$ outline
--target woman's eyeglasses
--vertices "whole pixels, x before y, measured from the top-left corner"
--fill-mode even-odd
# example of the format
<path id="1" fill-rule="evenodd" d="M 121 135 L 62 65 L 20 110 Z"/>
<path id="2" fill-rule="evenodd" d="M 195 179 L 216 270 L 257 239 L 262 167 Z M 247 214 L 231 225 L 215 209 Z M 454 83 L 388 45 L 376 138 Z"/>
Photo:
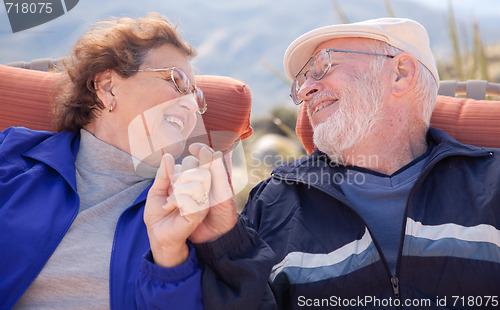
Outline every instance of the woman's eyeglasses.
<path id="1" fill-rule="evenodd" d="M 291 97 L 296 105 L 299 105 L 304 101 L 297 96 L 302 86 L 305 82 L 309 76 L 308 73 L 316 80 L 319 80 L 323 78 L 332 67 L 332 71 L 338 66 L 332 64 L 332 60 L 330 56 L 330 52 L 339 52 L 352 53 L 372 55 L 379 56 L 383 56 L 391 58 L 395 57 L 392 55 L 374 53 L 364 52 L 346 50 L 334 49 L 322 49 L 312 56 L 301 69 L 295 78 L 292 84 L 290 97 Z M 304 71 L 308 64 L 309 64 L 308 70 Z"/>
<path id="2" fill-rule="evenodd" d="M 173 68 L 157 69 L 148 68 L 133 70 L 126 70 L 132 72 L 167 72 L 167 77 L 165 80 L 172 82 L 176 89 L 179 93 L 184 94 L 191 90 L 196 99 L 198 106 L 198 112 L 201 114 L 205 113 L 207 109 L 207 106 L 204 95 L 202 90 L 191 83 L 186 73 L 180 69 L 175 67 L 171 67 Z"/>

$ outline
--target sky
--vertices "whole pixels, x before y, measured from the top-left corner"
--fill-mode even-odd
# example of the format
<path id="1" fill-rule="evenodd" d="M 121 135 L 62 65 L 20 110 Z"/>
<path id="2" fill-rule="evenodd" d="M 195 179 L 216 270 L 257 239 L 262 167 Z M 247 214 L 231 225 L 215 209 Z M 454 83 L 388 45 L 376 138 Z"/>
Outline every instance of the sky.
<path id="1" fill-rule="evenodd" d="M 495 16 L 500 17 L 500 6 L 498 5 L 498 1 L 464 0 L 454 0 L 453 4 L 458 14 L 463 15 L 467 15 L 467 14 L 479 16 Z M 441 10 L 447 10 L 448 6 L 448 0 L 414 0 L 417 2 L 424 5 L 429 7 L 434 8 Z"/>

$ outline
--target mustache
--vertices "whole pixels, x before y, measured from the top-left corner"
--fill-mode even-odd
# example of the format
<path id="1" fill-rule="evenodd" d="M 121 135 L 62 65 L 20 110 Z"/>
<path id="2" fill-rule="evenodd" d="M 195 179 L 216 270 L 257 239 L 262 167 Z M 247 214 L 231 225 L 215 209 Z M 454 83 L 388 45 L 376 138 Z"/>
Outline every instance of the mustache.
<path id="1" fill-rule="evenodd" d="M 322 102 L 327 101 L 337 101 L 340 97 L 340 96 L 337 92 L 331 91 L 320 91 L 313 95 L 313 96 L 307 103 L 307 114 L 310 119 L 312 115 L 312 114 L 315 107 Z M 309 120 L 312 121 L 311 119 Z"/>
<path id="2" fill-rule="evenodd" d="M 320 91 L 313 95 L 313 96 L 308 102 L 307 106 L 308 108 L 315 105 L 317 102 L 333 100 L 337 100 L 340 98 L 340 94 L 337 93 L 333 91 Z"/>

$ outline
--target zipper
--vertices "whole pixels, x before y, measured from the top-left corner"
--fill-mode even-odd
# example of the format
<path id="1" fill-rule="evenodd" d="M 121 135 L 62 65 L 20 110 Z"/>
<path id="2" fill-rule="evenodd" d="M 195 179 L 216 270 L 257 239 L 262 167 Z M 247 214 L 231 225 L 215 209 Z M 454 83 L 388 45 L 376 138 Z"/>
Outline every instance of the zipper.
<path id="1" fill-rule="evenodd" d="M 406 222 L 408 205 L 413 192 L 417 185 L 421 185 L 426 177 L 437 163 L 447 157 L 458 156 L 466 156 L 477 157 L 489 155 L 493 155 L 491 151 L 484 154 L 471 154 L 456 152 L 453 154 L 447 154 L 451 147 L 447 146 L 433 154 L 429 154 L 430 159 L 423 170 L 421 174 L 410 191 L 405 207 L 403 219 L 402 231 L 400 235 L 401 239 L 396 266 L 396 275 L 393 276 L 385 257 L 378 243 L 367 224 L 356 210 L 352 208 L 348 201 L 342 197 L 309 183 L 300 180 L 296 178 L 290 178 L 292 179 L 285 178 L 273 171 L 271 176 L 280 180 L 294 181 L 305 185 L 313 187 L 318 190 L 327 194 L 346 206 L 360 218 L 369 232 L 372 239 L 384 265 L 390 279 L 390 282 L 395 298 L 400 299 L 400 288 L 399 281 L 400 265 L 402 257 L 402 250 L 404 243 L 404 239 L 406 227 Z"/>
<path id="2" fill-rule="evenodd" d="M 438 162 L 447 157 L 447 151 L 451 148 L 447 147 L 433 155 L 432 152 L 428 156 L 432 156 L 426 164 L 420 175 L 411 189 L 404 207 L 403 220 L 401 231 L 400 235 L 401 237 L 400 245 L 398 251 L 398 255 L 396 263 L 396 273 L 394 277 L 390 271 L 388 272 L 392 275 L 390 280 L 393 291 L 395 297 L 399 299 L 400 297 L 400 287 L 399 282 L 400 266 L 402 258 L 402 254 L 403 250 L 406 227 L 406 222 L 408 210 L 410 199 L 416 188 L 420 186 L 423 182 L 423 181 Z"/>
<path id="3" fill-rule="evenodd" d="M 399 290 L 399 279 L 396 275 L 396 277 L 391 277 L 391 282 L 393 290 L 395 297 L 399 299 L 400 295 Z"/>
<path id="4" fill-rule="evenodd" d="M 476 157 L 485 156 L 489 154 L 491 156 L 493 152 L 488 152 L 488 154 L 462 154 L 458 153 L 452 154 L 448 154 L 448 151 L 452 148 L 446 147 L 441 150 L 437 151 L 436 154 L 432 155 L 432 151 L 428 156 L 432 156 L 427 163 L 421 173 L 419 177 L 416 181 L 409 194 L 406 202 L 405 207 L 403 218 L 403 222 L 401 234 L 401 238 L 396 265 L 396 275 L 394 276 L 391 275 L 391 283 L 394 294 L 396 298 L 400 298 L 400 287 L 399 282 L 400 266 L 402 257 L 402 253 L 404 244 L 404 240 L 406 228 L 406 220 L 408 216 L 408 207 L 412 196 L 416 188 L 421 186 L 427 176 L 437 163 L 448 157 L 459 156 L 467 156 Z"/>
<path id="5" fill-rule="evenodd" d="M 364 220 L 360 215 L 350 204 L 347 199 L 340 195 L 339 196 L 334 193 L 330 192 L 319 187 L 315 186 L 315 184 L 309 184 L 298 179 L 294 177 L 293 181 L 302 184 L 312 187 L 332 197 L 337 200 L 351 210 L 361 220 L 368 231 L 371 237 L 376 248 L 390 280 L 390 283 L 396 299 L 400 299 L 399 286 L 399 278 L 397 277 L 398 271 L 399 261 L 401 253 L 401 248 L 398 257 L 396 272 L 396 276 L 393 276 L 386 259 L 378 243 L 366 222 Z M 280 175 L 276 175 L 275 173 L 271 173 L 271 176 L 282 181 L 284 180 L 291 181 L 291 179 L 284 178 Z M 402 224 L 405 226 L 405 223 Z"/>

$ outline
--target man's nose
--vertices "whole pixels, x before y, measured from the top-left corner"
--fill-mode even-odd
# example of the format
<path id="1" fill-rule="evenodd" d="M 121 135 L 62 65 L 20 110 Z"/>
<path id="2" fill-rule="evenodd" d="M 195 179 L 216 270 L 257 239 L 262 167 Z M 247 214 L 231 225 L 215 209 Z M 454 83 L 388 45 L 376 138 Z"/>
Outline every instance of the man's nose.
<path id="1" fill-rule="evenodd" d="M 309 77 L 301 87 L 297 95 L 301 100 L 306 101 L 310 100 L 315 93 L 323 89 L 323 83 L 319 80 L 315 80 L 314 78 L 310 77 Z"/>

